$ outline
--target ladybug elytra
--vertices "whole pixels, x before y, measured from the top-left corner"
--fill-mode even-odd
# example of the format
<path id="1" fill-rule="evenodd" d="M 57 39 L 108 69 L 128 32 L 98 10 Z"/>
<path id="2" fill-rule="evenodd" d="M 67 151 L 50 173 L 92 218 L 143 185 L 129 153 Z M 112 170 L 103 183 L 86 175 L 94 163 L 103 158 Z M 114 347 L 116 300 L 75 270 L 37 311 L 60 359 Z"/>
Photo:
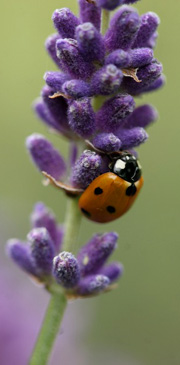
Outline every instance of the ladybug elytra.
<path id="1" fill-rule="evenodd" d="M 111 157 L 111 162 L 109 166 L 110 171 L 98 176 L 86 189 L 82 194 L 79 200 L 79 206 L 83 214 L 88 218 L 93 221 L 101 223 L 106 223 L 115 220 L 127 212 L 134 202 L 143 184 L 142 170 L 137 158 L 128 152 L 121 152 Z"/>

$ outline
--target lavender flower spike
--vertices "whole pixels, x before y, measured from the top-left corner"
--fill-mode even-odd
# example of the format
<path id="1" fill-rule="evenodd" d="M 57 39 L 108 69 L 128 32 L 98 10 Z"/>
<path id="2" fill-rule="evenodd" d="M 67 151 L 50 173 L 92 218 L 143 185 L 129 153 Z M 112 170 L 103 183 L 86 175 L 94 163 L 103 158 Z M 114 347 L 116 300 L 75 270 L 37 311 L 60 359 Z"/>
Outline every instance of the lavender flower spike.
<path id="1" fill-rule="evenodd" d="M 12 257 L 11 258 L 18 266 L 29 274 L 36 276 L 37 274 L 37 269 L 34 261 L 32 257 L 30 247 L 27 242 L 22 242 L 17 239 L 12 239 L 7 242 L 7 246 L 6 248 L 8 256 Z"/>
<path id="2" fill-rule="evenodd" d="M 38 269 L 40 275 L 49 275 L 51 274 L 52 264 L 53 258 L 55 254 L 55 250 L 53 242 L 46 228 L 36 228 L 29 232 L 27 236 L 29 242 L 30 242 L 31 246 L 31 250 L 32 256 Z"/>
<path id="3" fill-rule="evenodd" d="M 77 260 L 71 253 L 67 252 L 61 252 L 59 255 L 54 258 L 53 263 L 53 268 L 52 272 L 54 277 L 58 284 L 59 284 L 68 289 L 76 286 L 80 278 L 80 271 L 79 266 Z"/>
<path id="4" fill-rule="evenodd" d="M 60 179 L 64 174 L 66 170 L 66 166 L 64 161 L 60 154 L 59 153 L 46 138 L 39 134 L 33 134 L 27 138 L 26 141 L 26 146 L 30 154 L 32 159 L 36 166 L 40 171 L 44 171 L 51 175 L 56 179 Z"/>
<path id="5" fill-rule="evenodd" d="M 117 243 L 118 235 L 114 232 L 110 232 L 102 235 L 97 235 L 99 234 L 94 235 L 90 241 L 84 246 L 83 246 L 79 252 L 78 256 L 78 260 L 80 267 L 81 273 L 83 276 L 95 273 L 98 270 L 103 266 L 107 259 L 111 254 L 116 247 Z"/>
<path id="6" fill-rule="evenodd" d="M 72 13 L 70 9 L 66 8 L 61 8 L 63 9 L 56 9 L 53 14 L 52 18 L 55 27 L 59 33 L 63 38 L 74 38 L 75 30 L 76 26 L 78 26 L 80 22 L 78 18 Z"/>
<path id="7" fill-rule="evenodd" d="M 72 170 L 72 174 L 71 179 L 73 186 L 84 189 L 97 177 L 100 175 L 101 171 L 102 158 L 97 154 L 96 153 L 89 150 L 85 150 L 75 164 Z"/>
<path id="8" fill-rule="evenodd" d="M 86 82 L 82 80 L 73 79 L 65 82 L 62 87 L 62 92 L 66 95 L 71 97 L 75 99 L 79 99 L 79 98 L 91 96 L 91 91 L 89 83 Z"/>
<path id="9" fill-rule="evenodd" d="M 103 291 L 107 288 L 110 283 L 110 281 L 108 277 L 100 274 L 96 275 L 92 275 L 87 277 L 83 279 L 79 282 L 77 290 L 78 294 L 83 295 L 81 296 L 91 295 L 95 295 Z"/>

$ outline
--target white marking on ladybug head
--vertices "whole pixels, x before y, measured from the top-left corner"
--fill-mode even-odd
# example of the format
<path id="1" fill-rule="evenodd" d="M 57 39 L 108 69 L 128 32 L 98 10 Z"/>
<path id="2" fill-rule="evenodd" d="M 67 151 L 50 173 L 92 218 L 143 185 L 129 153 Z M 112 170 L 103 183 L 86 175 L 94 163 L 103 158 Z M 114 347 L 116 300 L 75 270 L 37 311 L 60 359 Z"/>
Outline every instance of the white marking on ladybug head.
<path id="1" fill-rule="evenodd" d="M 123 160 L 119 159 L 118 159 L 115 164 L 115 168 L 118 169 L 125 169 L 126 164 Z"/>

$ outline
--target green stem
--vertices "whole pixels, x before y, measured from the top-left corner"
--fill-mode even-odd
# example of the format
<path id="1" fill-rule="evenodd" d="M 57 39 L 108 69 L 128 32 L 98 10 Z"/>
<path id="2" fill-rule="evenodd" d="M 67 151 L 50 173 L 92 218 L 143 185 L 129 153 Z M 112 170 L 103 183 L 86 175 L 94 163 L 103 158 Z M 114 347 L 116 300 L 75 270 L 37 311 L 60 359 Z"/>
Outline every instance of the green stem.
<path id="1" fill-rule="evenodd" d="M 79 231 L 81 220 L 82 215 L 78 206 L 78 200 L 79 198 L 72 197 L 68 197 L 66 216 L 65 223 L 65 233 L 63 246 L 63 250 L 66 251 L 75 251 L 79 234 Z"/>
<path id="2" fill-rule="evenodd" d="M 110 15 L 110 11 L 104 9 L 102 10 L 101 21 L 101 32 L 103 36 L 105 34 L 107 30 L 109 25 Z"/>
<path id="3" fill-rule="evenodd" d="M 59 291 L 53 291 L 45 316 L 42 327 L 39 334 L 29 365 L 47 365 L 49 357 L 61 323 L 66 306 L 67 302 L 65 295 Z"/>

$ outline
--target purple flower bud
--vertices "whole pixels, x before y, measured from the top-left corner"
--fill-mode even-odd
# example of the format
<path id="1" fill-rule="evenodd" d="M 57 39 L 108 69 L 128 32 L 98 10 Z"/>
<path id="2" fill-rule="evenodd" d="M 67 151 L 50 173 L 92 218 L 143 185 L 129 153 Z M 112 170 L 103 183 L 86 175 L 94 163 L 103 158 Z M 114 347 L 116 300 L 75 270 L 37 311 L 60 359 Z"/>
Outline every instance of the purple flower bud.
<path id="1" fill-rule="evenodd" d="M 108 265 L 109 266 L 104 266 L 104 267 L 100 269 L 99 274 L 104 275 L 108 277 L 110 281 L 111 282 L 115 281 L 123 274 L 124 268 L 122 264 L 118 262 L 114 262 Z"/>
<path id="2" fill-rule="evenodd" d="M 133 45 L 133 48 L 146 47 L 149 40 L 156 30 L 160 22 L 160 20 L 156 13 L 150 12 L 147 13 L 142 15 L 140 19 L 141 23 L 137 36 Z"/>
<path id="3" fill-rule="evenodd" d="M 103 291 L 107 288 L 110 283 L 110 280 L 106 276 L 98 274 L 99 275 L 92 275 L 80 280 L 77 290 L 78 294 L 82 295 L 83 296 L 90 295 L 94 295 L 99 293 Z"/>
<path id="4" fill-rule="evenodd" d="M 131 95 L 120 95 L 118 96 L 110 99 L 106 101 L 100 110 L 96 113 L 98 127 L 103 131 L 110 132 L 115 131 L 121 126 L 123 119 L 127 118 L 133 111 L 135 106 L 135 103 Z"/>
<path id="5" fill-rule="evenodd" d="M 57 34 L 52 34 L 52 35 L 48 37 L 45 43 L 46 50 L 47 50 L 49 54 L 52 59 L 57 65 L 59 68 L 60 66 L 60 62 L 56 54 L 56 41 L 62 38 Z"/>
<path id="6" fill-rule="evenodd" d="M 140 26 L 140 20 L 139 16 L 136 11 L 132 8 L 131 7 L 123 6 L 120 10 L 116 12 L 114 16 L 112 18 L 110 24 L 110 26 L 105 35 L 105 41 L 108 51 L 112 51 L 119 48 L 124 50 L 128 50 L 132 45 L 133 44 Z"/>
<path id="7" fill-rule="evenodd" d="M 31 251 L 29 246 L 26 242 L 22 242 L 17 239 L 12 239 L 7 242 L 7 253 L 10 258 L 22 269 L 28 273 L 35 276 L 37 275 L 36 267 L 32 257 L 31 255 Z"/>
<path id="8" fill-rule="evenodd" d="M 108 152 L 119 151 L 121 147 L 121 142 L 119 138 L 112 133 L 101 133 L 97 135 L 96 135 L 93 140 L 93 145 L 97 148 L 106 152 Z"/>
<path id="9" fill-rule="evenodd" d="M 80 19 L 82 23 L 89 22 L 90 22 L 99 30 L 100 30 L 101 18 L 101 9 L 96 5 L 92 3 L 88 3 L 88 1 L 86 0 L 78 0 L 79 4 L 80 12 Z"/>
<path id="10" fill-rule="evenodd" d="M 148 136 L 148 135 L 144 129 L 139 127 L 134 127 L 136 128 L 128 129 L 120 129 L 117 133 L 118 137 L 121 139 L 122 145 L 122 149 L 125 150 L 127 149 L 136 147 L 143 143 L 147 140 Z"/>
<path id="11" fill-rule="evenodd" d="M 92 23 L 88 22 L 80 25 L 76 28 L 76 37 L 78 44 L 78 46 L 80 50 L 84 57 L 87 57 L 88 61 L 101 60 L 104 58 L 105 52 L 105 48 L 102 36 L 101 35 L 96 28 Z"/>
<path id="12" fill-rule="evenodd" d="M 60 126 L 55 120 L 50 113 L 47 107 L 44 102 L 43 102 L 41 98 L 38 98 L 34 103 L 33 107 L 37 115 L 48 127 L 53 129 L 59 132 L 62 132 L 63 130 Z"/>
<path id="13" fill-rule="evenodd" d="M 107 56 L 105 60 L 105 64 L 114 64 L 116 67 L 123 68 L 129 67 L 130 63 L 130 59 L 129 54 L 128 52 L 121 50 L 123 49 L 119 49 L 114 51 Z"/>
<path id="14" fill-rule="evenodd" d="M 144 128 L 148 126 L 149 124 L 153 122 L 158 118 L 158 114 L 156 109 L 150 105 L 149 104 L 145 104 L 136 108 L 133 112 L 123 123 L 123 128 L 127 128 L 128 129 L 136 127 L 140 127 Z"/>
<path id="15" fill-rule="evenodd" d="M 34 207 L 34 209 L 31 215 L 31 222 L 32 228 L 42 228 L 42 227 L 46 228 L 54 244 L 56 251 L 58 251 L 63 239 L 63 228 L 58 225 L 56 221 L 55 217 L 52 211 L 47 208 L 43 203 L 39 202 Z"/>
<path id="16" fill-rule="evenodd" d="M 76 26 L 78 26 L 80 22 L 78 18 L 72 13 L 70 9 L 66 8 L 61 8 L 63 9 L 56 9 L 53 14 L 52 18 L 55 27 L 59 33 L 63 38 L 74 38 L 75 30 Z"/>
<path id="17" fill-rule="evenodd" d="M 32 256 L 39 271 L 40 275 L 43 275 L 50 274 L 52 269 L 53 258 L 55 254 L 55 251 L 53 242 L 46 228 L 36 228 L 29 232 L 27 236 L 28 240 L 30 241 L 31 249 Z"/>
<path id="18" fill-rule="evenodd" d="M 59 255 L 54 258 L 53 263 L 53 272 L 52 270 L 53 275 L 58 283 L 59 284 L 66 288 L 72 288 L 76 286 L 80 278 L 80 271 L 77 259 L 71 254 L 73 253 L 65 252 L 61 252 Z"/>
<path id="19" fill-rule="evenodd" d="M 63 85 L 62 89 L 63 93 L 71 97 L 76 99 L 84 97 L 87 97 L 91 95 L 90 85 L 86 82 L 82 80 L 73 79 L 75 80 L 70 80 L 65 82 Z"/>
<path id="20" fill-rule="evenodd" d="M 162 72 L 162 65 L 155 60 L 153 60 L 153 62 L 148 65 L 144 66 L 138 69 L 137 76 L 141 81 L 142 82 L 138 83 L 134 80 L 133 79 L 128 77 L 124 77 L 122 85 L 123 89 L 127 92 L 132 94 L 133 95 L 138 95 L 145 91 L 144 90 L 148 89 L 161 74 Z"/>
<path id="21" fill-rule="evenodd" d="M 154 49 L 155 48 L 158 36 L 158 32 L 154 32 L 147 42 L 146 44 L 146 48 L 147 47 Z"/>
<path id="22" fill-rule="evenodd" d="M 72 130 L 79 135 L 83 137 L 86 137 L 91 136 L 94 131 L 95 127 L 95 114 L 92 107 L 89 99 L 87 98 L 83 98 L 83 99 L 72 101 L 69 106 L 68 114 L 68 118 L 69 124 Z"/>
<path id="23" fill-rule="evenodd" d="M 59 71 L 52 71 L 50 72 L 46 72 L 44 76 L 44 79 L 48 86 L 52 88 L 54 92 L 63 90 L 62 89 L 62 85 L 68 80 L 69 80 L 69 76 L 68 75 L 63 73 Z"/>
<path id="24" fill-rule="evenodd" d="M 153 52 L 151 49 L 147 48 L 136 48 L 138 49 L 134 49 L 130 51 L 129 52 L 130 62 L 129 66 L 134 68 L 138 68 L 148 64 L 153 60 Z"/>
<path id="25" fill-rule="evenodd" d="M 122 0 L 96 0 L 96 2 L 98 6 L 107 10 L 113 10 L 118 7 L 121 3 Z"/>
<path id="26" fill-rule="evenodd" d="M 65 72 L 69 73 L 71 76 L 75 77 L 79 77 L 84 79 L 88 78 L 91 74 L 94 68 L 94 66 L 89 64 L 89 62 L 85 60 L 81 54 L 79 49 L 78 48 L 77 41 L 73 39 L 59 39 L 56 43 L 57 55 L 61 69 Z"/>
<path id="27" fill-rule="evenodd" d="M 105 66 L 96 72 L 94 74 L 92 78 L 91 85 L 91 89 L 93 94 L 98 95 L 98 94 L 103 95 L 109 95 L 114 93 L 117 92 L 120 86 L 122 81 L 123 75 L 122 71 L 118 69 L 115 65 L 111 64 Z"/>
<path id="28" fill-rule="evenodd" d="M 97 234 L 93 236 L 91 240 L 85 245 L 81 248 L 77 257 L 80 267 L 81 273 L 83 276 L 95 273 L 98 270 L 102 267 L 108 258 L 112 253 L 116 247 L 117 243 L 118 235 L 114 232 L 110 232 L 102 235 Z"/>
<path id="29" fill-rule="evenodd" d="M 64 160 L 59 153 L 45 137 L 39 134 L 31 134 L 26 140 L 26 146 L 29 152 L 31 157 L 37 168 L 41 171 L 45 171 L 56 179 L 60 179 L 64 174 L 66 170 L 66 166 Z"/>
<path id="30" fill-rule="evenodd" d="M 162 75 L 157 79 L 149 86 L 145 88 L 144 88 L 143 92 L 148 92 L 155 91 L 163 86 L 166 80 L 165 76 L 163 75 Z"/>
<path id="31" fill-rule="evenodd" d="M 126 5 L 131 4 L 132 4 L 138 1 L 139 0 L 121 0 L 122 4 L 128 4 Z"/>
<path id="32" fill-rule="evenodd" d="M 97 177 L 101 174 L 101 168 L 102 158 L 97 154 L 96 153 L 89 150 L 85 150 L 77 161 L 72 170 L 72 175 L 71 179 L 73 186 L 84 189 L 86 189 L 89 184 Z"/>
<path id="33" fill-rule="evenodd" d="M 67 111 L 68 107 L 67 100 L 63 97 L 60 96 L 55 98 L 51 98 L 51 97 L 54 93 L 54 91 L 49 87 L 47 86 L 43 87 L 41 94 L 43 99 L 43 100 L 49 111 L 49 112 L 55 121 L 56 125 L 59 125 L 59 129 L 67 131 L 68 129 Z"/>
<path id="34" fill-rule="evenodd" d="M 77 143 L 72 142 L 70 143 L 69 156 L 69 162 L 71 167 L 73 167 L 77 159 L 78 155 L 78 148 L 76 144 Z"/>

